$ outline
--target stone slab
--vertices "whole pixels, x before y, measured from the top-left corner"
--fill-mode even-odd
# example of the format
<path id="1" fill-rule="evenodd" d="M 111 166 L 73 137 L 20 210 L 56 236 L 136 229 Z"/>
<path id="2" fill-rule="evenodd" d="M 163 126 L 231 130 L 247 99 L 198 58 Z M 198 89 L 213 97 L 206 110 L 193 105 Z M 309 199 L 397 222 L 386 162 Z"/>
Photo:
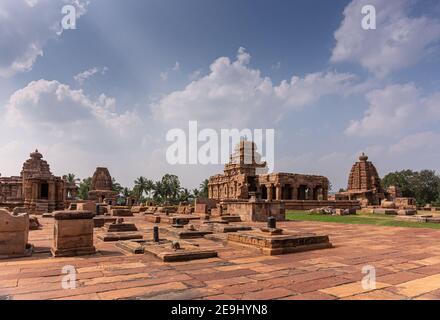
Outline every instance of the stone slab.
<path id="1" fill-rule="evenodd" d="M 125 240 L 137 239 L 141 239 L 143 238 L 142 234 L 141 234 L 137 232 L 106 232 L 97 235 L 97 238 L 105 242 L 111 242 Z"/>

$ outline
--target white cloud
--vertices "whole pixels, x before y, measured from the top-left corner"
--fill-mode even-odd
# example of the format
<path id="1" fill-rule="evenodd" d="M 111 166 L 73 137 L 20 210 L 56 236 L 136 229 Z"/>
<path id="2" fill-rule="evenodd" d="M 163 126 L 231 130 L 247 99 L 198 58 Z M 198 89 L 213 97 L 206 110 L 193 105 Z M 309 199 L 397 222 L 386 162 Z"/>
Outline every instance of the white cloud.
<path id="1" fill-rule="evenodd" d="M 108 70 L 108 67 L 104 67 L 100 68 L 96 67 L 93 67 L 78 74 L 74 76 L 74 79 L 78 84 L 83 85 L 86 80 L 92 77 L 96 74 L 99 73 L 103 75 L 105 75 Z"/>
<path id="2" fill-rule="evenodd" d="M 62 30 L 60 25 L 62 17 L 61 10 L 62 6 L 66 4 L 72 4 L 76 6 L 77 10 L 77 18 L 86 13 L 88 2 L 80 0 L 65 0 L 61 1 L 43 0 L 1 0 L 0 5 L 0 77 L 10 77 L 18 73 L 25 72 L 31 70 L 38 57 L 43 56 L 43 51 L 44 47 L 50 39 L 55 39 L 60 35 Z"/>
<path id="3" fill-rule="evenodd" d="M 423 125 L 430 124 L 440 120 L 440 92 L 425 96 L 422 93 L 413 83 L 401 85 L 389 85 L 384 88 L 369 92 L 366 96 L 369 106 L 364 116 L 361 120 L 352 120 L 346 131 L 347 135 L 368 136 L 378 136 L 403 133 L 411 130 L 419 128 Z"/>
<path id="4" fill-rule="evenodd" d="M 426 16 L 412 17 L 410 14 L 412 0 L 354 0 L 344 9 L 344 19 L 340 27 L 335 33 L 336 44 L 331 57 L 331 62 L 355 62 L 360 64 L 365 68 L 379 77 L 384 77 L 392 72 L 415 64 L 431 52 L 440 39 L 440 21 Z M 363 17 L 361 10 L 364 5 L 374 5 L 377 12 L 377 30 L 362 30 L 361 23 Z"/>
<path id="5" fill-rule="evenodd" d="M 6 118 L 10 126 L 31 130 L 41 130 L 46 131 L 57 137 L 73 140 L 79 137 L 87 139 L 87 135 L 94 139 L 99 136 L 105 139 L 121 136 L 130 136 L 134 126 L 140 125 L 140 118 L 133 112 L 127 111 L 123 113 L 117 113 L 115 99 L 102 94 L 95 99 L 89 97 L 81 90 L 73 90 L 67 85 L 58 82 L 41 79 L 30 83 L 24 88 L 18 90 L 10 97 L 6 107 Z"/>
<path id="6" fill-rule="evenodd" d="M 215 126 L 220 125 L 238 127 L 263 122 L 267 124 L 273 120 L 277 120 L 285 112 L 292 109 L 298 109 L 316 102 L 322 97 L 328 95 L 345 93 L 347 94 L 354 90 L 354 76 L 350 74 L 333 72 L 321 72 L 309 74 L 302 78 L 294 76 L 289 80 L 282 81 L 278 86 L 274 86 L 270 78 L 262 76 L 260 70 L 249 67 L 251 56 L 241 47 L 234 62 L 227 57 L 220 57 L 212 63 L 208 74 L 191 82 L 182 91 L 175 91 L 163 97 L 151 105 L 153 113 L 158 120 L 173 124 L 185 122 L 189 120 L 197 120 L 207 125 Z"/>

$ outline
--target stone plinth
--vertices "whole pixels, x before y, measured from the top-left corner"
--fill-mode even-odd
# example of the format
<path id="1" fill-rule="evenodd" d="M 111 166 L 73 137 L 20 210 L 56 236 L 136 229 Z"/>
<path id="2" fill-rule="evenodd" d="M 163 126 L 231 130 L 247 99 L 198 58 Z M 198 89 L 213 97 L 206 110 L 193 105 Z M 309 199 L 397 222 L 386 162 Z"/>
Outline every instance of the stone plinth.
<path id="1" fill-rule="evenodd" d="M 327 248 L 331 248 L 332 246 L 327 235 L 318 235 L 310 233 L 293 233 L 285 232 L 280 229 L 276 229 L 270 230 L 266 228 L 266 229 L 251 231 L 249 232 L 229 233 L 227 237 L 228 242 L 236 243 L 247 246 L 253 247 L 259 249 L 264 255 L 278 255 Z"/>
<path id="2" fill-rule="evenodd" d="M 227 213 L 230 215 L 236 215 L 240 216 L 241 220 L 247 222 L 263 222 L 267 221 L 268 217 L 273 216 L 279 221 L 285 221 L 285 207 L 283 202 L 279 201 L 259 201 L 251 202 L 245 201 L 247 202 L 232 202 L 226 204 L 227 208 Z"/>
<path id="3" fill-rule="evenodd" d="M 62 257 L 94 254 L 96 251 L 93 242 L 93 230 L 94 226 L 93 217 L 94 216 L 93 212 L 87 211 L 59 211 L 54 213 L 55 224 L 54 225 L 54 240 L 53 247 L 50 249 L 54 257 Z"/>
<path id="4" fill-rule="evenodd" d="M 397 215 L 397 210 L 395 209 L 378 208 L 377 208 L 373 210 L 374 215 L 375 214 L 390 215 Z"/>
<path id="5" fill-rule="evenodd" d="M 178 241 L 178 249 L 174 248 L 176 247 L 175 242 L 167 239 L 161 239 L 158 243 L 150 240 L 146 241 L 122 241 L 117 243 L 116 246 L 128 252 L 136 254 L 150 254 L 160 259 L 165 262 L 176 262 L 210 258 L 217 257 L 218 253 L 213 250 L 205 249 L 195 246 L 183 241 Z"/>
<path id="6" fill-rule="evenodd" d="M 400 216 L 413 216 L 417 214 L 417 210 L 409 209 L 400 209 L 402 210 L 398 210 L 397 213 Z"/>
<path id="7" fill-rule="evenodd" d="M 116 217 L 112 217 L 101 215 L 99 216 L 95 216 L 93 219 L 94 223 L 94 227 L 97 228 L 103 227 L 106 223 L 112 223 L 116 222 L 117 218 Z"/>
<path id="8" fill-rule="evenodd" d="M 117 217 L 129 217 L 135 215 L 130 211 L 132 210 L 123 208 L 125 209 L 114 208 L 116 209 L 111 209 L 111 215 Z"/>
<path id="9" fill-rule="evenodd" d="M 162 233 L 181 239 L 191 239 L 202 238 L 206 235 L 208 234 L 212 234 L 214 232 L 207 230 L 199 230 L 194 227 L 188 226 L 190 227 L 185 227 L 181 228 L 177 227 L 165 228 L 160 228 L 160 233 Z"/>
<path id="10" fill-rule="evenodd" d="M 29 253 L 30 246 L 28 246 L 29 222 L 29 215 L 25 213 L 14 216 L 8 211 L 4 209 L 0 209 L 0 256 L 12 257 L 28 255 Z"/>

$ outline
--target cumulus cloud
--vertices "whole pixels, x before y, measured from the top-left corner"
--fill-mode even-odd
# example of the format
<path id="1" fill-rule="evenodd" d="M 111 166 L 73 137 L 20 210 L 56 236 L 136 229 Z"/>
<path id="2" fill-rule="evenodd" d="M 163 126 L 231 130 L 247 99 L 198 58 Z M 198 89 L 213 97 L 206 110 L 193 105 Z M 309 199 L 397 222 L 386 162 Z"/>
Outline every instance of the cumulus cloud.
<path id="1" fill-rule="evenodd" d="M 102 74 L 103 76 L 108 71 L 108 67 L 103 67 L 101 68 L 95 67 L 88 69 L 74 76 L 74 79 L 78 84 L 83 85 L 86 80 L 92 77 L 98 73 Z"/>
<path id="2" fill-rule="evenodd" d="M 106 140 L 112 137 L 122 137 L 129 136 L 135 126 L 140 124 L 141 120 L 136 113 L 128 111 L 121 113 L 117 113 L 115 99 L 102 94 L 95 99 L 88 96 L 81 90 L 74 90 L 68 86 L 57 81 L 50 81 L 42 79 L 30 83 L 25 87 L 12 94 L 6 106 L 6 118 L 10 126 L 31 130 L 43 130 L 59 138 L 73 139 L 80 136 L 85 140 L 89 139 L 94 140 L 99 136 Z"/>
<path id="3" fill-rule="evenodd" d="M 415 64 L 432 52 L 440 40 L 440 20 L 424 16 L 411 16 L 411 0 L 354 0 L 344 9 L 344 18 L 339 28 L 335 33 L 336 45 L 333 50 L 331 60 L 333 62 L 353 62 L 358 63 L 378 77 L 384 77 L 392 72 Z M 364 5 L 373 5 L 377 12 L 377 30 L 362 30 L 361 23 L 363 16 L 361 10 Z"/>
<path id="4" fill-rule="evenodd" d="M 156 119 L 169 123 L 179 123 L 183 121 L 196 120 L 211 126 L 220 125 L 238 127 L 262 122 L 267 123 L 272 120 L 276 120 L 289 110 L 298 109 L 317 102 L 321 97 L 334 94 L 349 93 L 354 90 L 355 77 L 351 74 L 330 71 L 309 74 L 304 77 L 293 76 L 290 80 L 284 80 L 278 85 L 274 85 L 269 77 L 264 77 L 258 69 L 254 69 L 249 66 L 251 56 L 244 48 L 240 48 L 235 60 L 231 61 L 228 57 L 220 57 L 211 64 L 209 73 L 190 82 L 183 90 L 171 92 L 152 104 L 151 108 Z"/>
<path id="5" fill-rule="evenodd" d="M 62 33 L 61 24 L 62 17 L 61 10 L 62 6 L 68 4 L 74 5 L 77 9 L 76 13 L 78 18 L 82 15 L 86 13 L 88 2 L 80 0 L 65 0 L 61 1 L 43 0 L 1 0 L 0 5 L 0 77 L 10 77 L 18 73 L 25 72 L 31 70 L 38 57 L 43 56 L 44 47 L 50 39 L 55 39 Z"/>
<path id="6" fill-rule="evenodd" d="M 401 85 L 398 84 L 386 86 L 385 88 L 371 91 L 366 96 L 369 106 L 364 116 L 361 120 L 352 120 L 346 131 L 347 135 L 370 136 L 378 136 L 390 134 L 397 134 L 419 128 L 422 125 L 431 123 L 440 120 L 440 92 L 436 92 L 427 96 L 422 94 L 421 90 L 412 83 Z"/>

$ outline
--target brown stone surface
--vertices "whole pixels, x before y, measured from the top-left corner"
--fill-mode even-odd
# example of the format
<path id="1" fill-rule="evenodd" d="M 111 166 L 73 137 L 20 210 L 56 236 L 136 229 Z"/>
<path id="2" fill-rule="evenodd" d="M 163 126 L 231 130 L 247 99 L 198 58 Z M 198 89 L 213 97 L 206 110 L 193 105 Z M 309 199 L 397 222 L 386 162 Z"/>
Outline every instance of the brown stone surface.
<path id="1" fill-rule="evenodd" d="M 8 211 L 4 209 L 0 209 L 0 256 L 16 256 L 25 255 L 28 242 L 29 226 L 29 215 L 25 213 L 17 215 L 13 215 Z"/>
<path id="2" fill-rule="evenodd" d="M 82 255 L 86 255 L 95 253 L 93 229 L 94 228 L 93 215 L 90 211 L 63 211 L 54 213 L 55 222 L 53 229 L 53 244 L 51 250 L 54 257 L 61 257 Z"/>
<path id="3" fill-rule="evenodd" d="M 12 299 L 152 299 L 160 298 L 205 299 L 223 299 L 236 300 L 249 298 L 256 299 L 401 299 L 440 299 L 440 230 L 420 228 L 405 228 L 309 222 L 279 222 L 278 227 L 294 232 L 298 231 L 328 234 L 335 248 L 276 256 L 266 256 L 242 246 L 221 244 L 204 239 L 191 240 L 198 245 L 218 252 L 218 257 L 193 261 L 165 263 L 149 255 L 135 255 L 123 252 L 112 243 L 96 241 L 97 254 L 83 257 L 55 258 L 41 249 L 51 247 L 54 219 L 42 219 L 43 228 L 29 233 L 30 241 L 40 253 L 34 253 L 32 257 L 0 261 L 0 297 L 8 296 Z M 62 290 L 59 282 L 63 279 L 62 267 L 68 264 L 74 266 L 77 271 L 77 289 Z M 361 281 L 364 276 L 361 269 L 366 265 L 376 266 L 378 284 L 375 290 L 363 291 Z M 125 219 L 136 224 L 143 234 L 154 225 L 140 217 Z M 251 224 L 255 227 L 265 224 Z"/>

